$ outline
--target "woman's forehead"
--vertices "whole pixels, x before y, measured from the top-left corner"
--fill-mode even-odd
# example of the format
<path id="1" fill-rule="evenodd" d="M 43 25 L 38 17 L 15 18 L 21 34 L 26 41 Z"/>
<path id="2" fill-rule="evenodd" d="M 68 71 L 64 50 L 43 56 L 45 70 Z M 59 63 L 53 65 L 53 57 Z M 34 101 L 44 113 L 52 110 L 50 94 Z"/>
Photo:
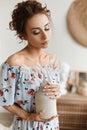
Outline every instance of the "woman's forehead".
<path id="1" fill-rule="evenodd" d="M 42 27 L 46 25 L 49 24 L 49 20 L 47 16 L 44 14 L 37 14 L 35 15 L 27 21 L 27 26 L 31 27 L 29 28 Z"/>

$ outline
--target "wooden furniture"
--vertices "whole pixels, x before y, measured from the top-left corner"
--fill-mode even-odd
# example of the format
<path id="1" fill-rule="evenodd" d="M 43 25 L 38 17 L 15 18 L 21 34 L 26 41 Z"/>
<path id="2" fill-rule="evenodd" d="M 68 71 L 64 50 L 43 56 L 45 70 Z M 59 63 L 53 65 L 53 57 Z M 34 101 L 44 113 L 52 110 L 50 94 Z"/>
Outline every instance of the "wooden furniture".
<path id="1" fill-rule="evenodd" d="M 60 97 L 57 101 L 57 107 L 59 116 L 60 126 L 60 130 L 87 130 L 87 97 L 76 94 L 68 93 L 65 95 Z"/>

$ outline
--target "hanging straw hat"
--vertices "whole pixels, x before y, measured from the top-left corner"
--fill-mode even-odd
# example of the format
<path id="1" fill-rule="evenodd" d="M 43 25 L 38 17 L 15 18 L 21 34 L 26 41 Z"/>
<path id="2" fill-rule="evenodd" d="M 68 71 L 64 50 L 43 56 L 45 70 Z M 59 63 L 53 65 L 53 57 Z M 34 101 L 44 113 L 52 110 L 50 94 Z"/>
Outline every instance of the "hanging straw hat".
<path id="1" fill-rule="evenodd" d="M 67 17 L 68 25 L 69 30 L 75 40 L 80 44 L 86 47 L 87 47 L 87 0 L 75 0 L 71 5 L 69 10 L 68 13 Z"/>

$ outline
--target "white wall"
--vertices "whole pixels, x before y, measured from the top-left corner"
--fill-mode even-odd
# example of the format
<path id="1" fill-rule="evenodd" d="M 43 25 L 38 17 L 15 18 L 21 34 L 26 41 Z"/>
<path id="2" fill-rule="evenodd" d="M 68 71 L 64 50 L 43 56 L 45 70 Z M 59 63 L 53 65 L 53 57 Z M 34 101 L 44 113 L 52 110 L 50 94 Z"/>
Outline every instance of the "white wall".
<path id="1" fill-rule="evenodd" d="M 52 15 L 53 27 L 53 35 L 51 43 L 48 49 L 47 50 L 51 52 L 56 54 L 59 60 L 64 61 L 65 61 L 70 65 L 72 69 L 81 70 L 81 71 L 83 70 L 87 71 L 87 48 L 84 47 L 80 45 L 73 39 L 68 31 L 66 22 L 66 18 L 67 12 L 71 3 L 74 1 L 72 0 L 39 0 L 40 2 L 47 3 L 48 7 L 51 11 Z M 18 41 L 14 35 L 14 32 L 11 32 L 8 28 L 8 24 L 11 18 L 11 13 L 13 9 L 15 4 L 18 2 L 23 1 L 21 0 L 0 0 L 0 64 L 10 55 L 15 52 L 19 50 L 25 46 L 25 43 L 19 44 Z"/>

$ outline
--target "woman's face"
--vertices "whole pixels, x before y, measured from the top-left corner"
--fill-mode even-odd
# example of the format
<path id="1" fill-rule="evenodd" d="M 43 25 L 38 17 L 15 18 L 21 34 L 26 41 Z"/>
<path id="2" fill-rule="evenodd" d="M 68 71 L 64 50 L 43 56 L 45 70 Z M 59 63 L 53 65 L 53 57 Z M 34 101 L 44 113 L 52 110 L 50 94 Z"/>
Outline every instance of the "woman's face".
<path id="1" fill-rule="evenodd" d="M 30 19 L 27 21 L 25 30 L 26 34 L 25 35 L 25 39 L 28 40 L 29 46 L 31 46 L 37 48 L 44 48 L 48 47 L 48 44 L 50 40 L 51 36 L 51 26 L 50 22 L 48 18 L 45 14 L 37 14 L 35 15 Z"/>

